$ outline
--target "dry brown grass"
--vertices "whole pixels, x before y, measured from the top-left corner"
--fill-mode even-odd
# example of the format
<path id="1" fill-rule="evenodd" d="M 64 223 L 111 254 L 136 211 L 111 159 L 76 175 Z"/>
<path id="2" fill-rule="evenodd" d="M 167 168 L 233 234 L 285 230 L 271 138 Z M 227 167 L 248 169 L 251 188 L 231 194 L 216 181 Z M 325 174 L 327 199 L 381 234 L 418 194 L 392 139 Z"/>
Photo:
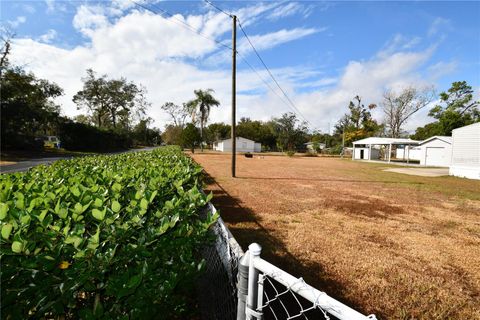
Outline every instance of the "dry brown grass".
<path id="1" fill-rule="evenodd" d="M 450 177 L 417 177 L 382 171 L 385 165 L 354 162 L 342 159 L 270 157 L 249 159 L 238 157 L 237 179 L 230 178 L 230 155 L 195 154 L 193 158 L 202 165 L 210 176 L 208 188 L 215 194 L 214 202 L 236 238 L 245 249 L 254 240 L 263 246 L 263 256 L 297 276 L 302 276 L 312 285 L 366 313 L 374 313 L 381 318 L 396 319 L 480 319 L 480 182 Z"/>

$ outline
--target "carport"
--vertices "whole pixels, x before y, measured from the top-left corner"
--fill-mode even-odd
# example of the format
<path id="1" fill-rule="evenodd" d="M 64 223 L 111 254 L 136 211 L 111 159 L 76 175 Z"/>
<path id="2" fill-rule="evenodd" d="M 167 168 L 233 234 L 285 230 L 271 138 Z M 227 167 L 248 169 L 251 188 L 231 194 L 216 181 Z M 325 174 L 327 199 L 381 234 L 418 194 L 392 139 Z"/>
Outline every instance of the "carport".
<path id="1" fill-rule="evenodd" d="M 410 156 L 410 149 L 413 147 L 418 146 L 420 142 L 415 140 L 400 138 L 369 137 L 364 139 L 358 140 L 353 142 L 352 160 L 382 160 L 387 162 L 391 162 L 393 149 L 401 146 L 405 148 L 405 151 L 401 160 L 409 164 Z M 382 151 L 384 151 L 384 155 L 382 157 Z"/>

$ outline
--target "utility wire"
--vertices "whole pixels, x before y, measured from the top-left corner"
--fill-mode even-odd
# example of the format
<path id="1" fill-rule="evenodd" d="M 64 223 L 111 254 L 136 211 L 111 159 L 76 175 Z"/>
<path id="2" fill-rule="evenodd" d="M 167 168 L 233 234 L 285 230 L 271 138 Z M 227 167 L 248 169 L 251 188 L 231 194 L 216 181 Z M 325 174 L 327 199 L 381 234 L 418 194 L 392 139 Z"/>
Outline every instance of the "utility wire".
<path id="1" fill-rule="evenodd" d="M 274 82 L 288 102 L 290 106 L 289 106 L 292 110 L 303 118 L 304 121 L 308 123 L 312 128 L 313 126 L 307 119 L 300 111 L 289 97 L 284 90 L 280 85 L 253 44 L 248 36 L 241 23 L 237 17 L 238 24 L 242 32 L 255 53 L 258 58 Z M 230 17 L 234 17 L 230 14 L 208 0 L 203 0 L 208 4 L 220 12 Z M 279 96 L 277 93 L 259 74 L 246 60 L 247 59 L 242 58 L 249 66 L 274 93 Z M 281 99 L 284 104 L 285 100 Z M 237 50 L 237 54 L 240 55 Z"/>
<path id="2" fill-rule="evenodd" d="M 309 124 L 313 127 L 312 125 L 296 107 L 292 101 L 281 87 L 253 45 L 237 17 L 240 28 L 259 59 L 279 89 L 280 89 L 287 101 L 280 95 L 277 92 L 260 74 L 248 61 L 248 60 L 236 50 L 236 53 L 241 59 L 258 77 L 285 105 L 292 109 L 294 113 L 298 114 Z M 210 37 L 196 29 L 184 21 L 178 18 L 171 13 L 157 6 L 153 5 L 157 10 L 170 17 L 175 20 L 168 20 L 163 15 L 140 3 L 134 0 L 129 0 L 134 4 L 156 15 L 158 14 L 167 20 L 187 28 L 188 29 L 198 35 L 208 40 L 212 41 L 226 49 L 233 50 L 232 47 L 227 45 L 222 42 Z M 232 15 L 226 12 L 208 0 L 204 0 L 205 2 L 224 14 L 232 18 Z"/>
<path id="3" fill-rule="evenodd" d="M 219 11 L 223 13 L 231 18 L 233 18 L 233 15 L 232 14 L 225 11 L 211 2 L 212 1 L 204 0 L 204 2 L 205 2 Z"/>
<path id="4" fill-rule="evenodd" d="M 227 45 L 222 42 L 210 37 L 196 29 L 189 24 L 182 20 L 178 18 L 173 14 L 153 4 L 152 5 L 152 6 L 164 14 L 169 16 L 170 17 L 175 20 L 170 20 L 166 19 L 161 13 L 160 16 L 161 16 L 168 21 L 181 25 L 187 28 L 191 31 L 204 38 L 214 42 L 223 47 L 227 49 L 232 50 L 232 47 Z M 159 13 L 144 5 L 136 1 L 132 0 L 130 0 L 131 2 L 140 7 L 156 15 L 159 14 Z"/>
<path id="5" fill-rule="evenodd" d="M 295 105 L 291 99 L 288 96 L 284 90 L 280 85 L 268 67 L 251 41 L 243 27 L 240 21 L 238 19 L 238 23 L 241 30 L 250 45 L 258 58 L 274 82 L 283 94 L 294 110 L 308 123 L 313 127 L 312 125 L 300 111 Z"/>

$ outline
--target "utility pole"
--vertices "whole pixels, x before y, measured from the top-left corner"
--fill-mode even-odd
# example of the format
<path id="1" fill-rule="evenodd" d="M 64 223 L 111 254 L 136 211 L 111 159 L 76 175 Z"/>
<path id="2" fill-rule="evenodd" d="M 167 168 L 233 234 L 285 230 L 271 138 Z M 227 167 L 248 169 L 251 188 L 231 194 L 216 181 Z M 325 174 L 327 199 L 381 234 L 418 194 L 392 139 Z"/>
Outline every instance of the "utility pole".
<path id="1" fill-rule="evenodd" d="M 231 128 L 232 150 L 232 154 L 231 167 L 232 177 L 236 177 L 236 30 L 237 18 L 234 14 L 232 17 L 233 22 L 232 37 L 232 111 Z"/>

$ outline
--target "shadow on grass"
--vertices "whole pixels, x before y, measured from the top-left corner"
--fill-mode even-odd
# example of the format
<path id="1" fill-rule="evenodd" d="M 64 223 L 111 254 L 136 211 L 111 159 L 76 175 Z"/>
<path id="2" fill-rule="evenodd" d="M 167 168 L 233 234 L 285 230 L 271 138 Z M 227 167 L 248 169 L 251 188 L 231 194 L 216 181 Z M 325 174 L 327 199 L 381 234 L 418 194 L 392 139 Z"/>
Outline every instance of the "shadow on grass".
<path id="1" fill-rule="evenodd" d="M 325 292 L 330 296 L 350 306 L 354 307 L 353 302 L 345 298 L 345 292 L 349 289 L 344 287 L 339 282 L 326 274 L 323 266 L 319 263 L 312 261 L 302 261 L 296 258 L 287 248 L 281 236 L 276 234 L 264 227 L 261 223 L 261 218 L 257 216 L 253 210 L 242 206 L 240 199 L 230 195 L 216 180 L 205 172 L 206 192 L 212 192 L 214 196 L 212 202 L 219 212 L 222 218 L 225 221 L 233 235 L 244 250 L 248 250 L 248 245 L 255 242 L 261 245 L 262 249 L 261 257 L 296 277 L 302 277 L 307 283 L 321 291 Z"/>

